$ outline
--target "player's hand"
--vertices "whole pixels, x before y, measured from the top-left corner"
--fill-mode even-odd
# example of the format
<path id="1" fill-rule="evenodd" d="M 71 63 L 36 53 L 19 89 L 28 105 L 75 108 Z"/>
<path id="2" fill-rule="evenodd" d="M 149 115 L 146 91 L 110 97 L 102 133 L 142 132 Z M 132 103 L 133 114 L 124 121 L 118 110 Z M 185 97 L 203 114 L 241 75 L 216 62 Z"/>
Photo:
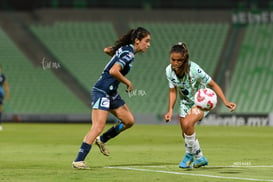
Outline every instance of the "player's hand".
<path id="1" fill-rule="evenodd" d="M 112 53 L 113 49 L 110 45 L 109 47 L 104 48 L 104 51 L 107 55 L 112 56 Z"/>
<path id="2" fill-rule="evenodd" d="M 230 112 L 232 112 L 236 109 L 237 105 L 236 104 L 232 102 L 229 102 L 225 104 L 227 108 L 228 107 L 230 110 Z"/>
<path id="3" fill-rule="evenodd" d="M 167 122 L 171 121 L 172 115 L 172 114 L 173 113 L 169 112 L 165 114 L 164 117 L 165 121 Z"/>
<path id="4" fill-rule="evenodd" d="M 128 93 L 134 90 L 134 88 L 131 82 L 130 81 L 127 85 L 126 93 L 127 92 Z"/>

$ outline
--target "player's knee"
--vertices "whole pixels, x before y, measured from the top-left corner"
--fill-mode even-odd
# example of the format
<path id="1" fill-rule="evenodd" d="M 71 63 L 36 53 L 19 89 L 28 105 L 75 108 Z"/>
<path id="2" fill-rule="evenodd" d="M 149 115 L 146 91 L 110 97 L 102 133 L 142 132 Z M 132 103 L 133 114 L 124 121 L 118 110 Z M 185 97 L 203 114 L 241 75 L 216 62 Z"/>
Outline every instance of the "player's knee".
<path id="1" fill-rule="evenodd" d="M 125 127 L 128 128 L 132 127 L 134 125 L 135 121 L 133 116 L 129 118 L 125 121 L 127 122 L 124 122 Z"/>
<path id="2" fill-rule="evenodd" d="M 98 134 L 99 136 L 100 132 L 101 134 L 104 128 L 103 126 L 95 126 L 97 127 L 92 127 L 89 132 L 94 132 L 97 136 Z"/>
<path id="3" fill-rule="evenodd" d="M 194 126 L 193 127 L 192 123 L 185 121 L 182 126 L 183 128 L 183 132 L 188 135 L 189 135 L 193 134 L 191 132 Z"/>
<path id="4" fill-rule="evenodd" d="M 129 128 L 133 126 L 134 124 L 134 120 L 130 120 L 126 125 L 126 128 Z"/>

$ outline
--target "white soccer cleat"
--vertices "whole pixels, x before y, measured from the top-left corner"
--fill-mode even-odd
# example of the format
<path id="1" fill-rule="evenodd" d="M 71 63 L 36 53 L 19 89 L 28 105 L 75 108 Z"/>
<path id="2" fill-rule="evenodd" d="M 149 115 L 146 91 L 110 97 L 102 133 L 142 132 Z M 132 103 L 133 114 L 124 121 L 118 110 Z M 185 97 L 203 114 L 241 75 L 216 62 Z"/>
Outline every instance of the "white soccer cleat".
<path id="1" fill-rule="evenodd" d="M 105 144 L 100 140 L 100 136 L 99 135 L 96 139 L 95 144 L 96 142 L 96 144 L 99 148 L 101 152 L 102 153 L 106 156 L 109 156 L 110 154 L 110 153 L 105 146 Z"/>
<path id="2" fill-rule="evenodd" d="M 0 124 L 0 131 L 4 130 L 3 129 L 3 128 Z"/>
<path id="3" fill-rule="evenodd" d="M 90 169 L 90 167 L 86 165 L 85 161 L 76 161 L 78 162 L 73 161 L 72 163 L 72 167 L 78 169 Z"/>

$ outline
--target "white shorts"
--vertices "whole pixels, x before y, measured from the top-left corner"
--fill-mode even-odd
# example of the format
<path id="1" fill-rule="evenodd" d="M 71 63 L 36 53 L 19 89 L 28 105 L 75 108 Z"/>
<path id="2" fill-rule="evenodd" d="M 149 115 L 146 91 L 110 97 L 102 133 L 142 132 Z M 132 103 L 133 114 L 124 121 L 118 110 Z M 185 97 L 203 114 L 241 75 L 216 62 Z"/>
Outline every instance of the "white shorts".
<path id="1" fill-rule="evenodd" d="M 179 110 L 179 116 L 183 118 L 188 114 L 193 106 L 196 106 L 193 104 L 186 104 L 182 102 L 182 100 L 180 101 Z M 204 112 L 204 116 L 202 117 L 204 117 L 210 112 L 208 111 L 202 111 Z"/>

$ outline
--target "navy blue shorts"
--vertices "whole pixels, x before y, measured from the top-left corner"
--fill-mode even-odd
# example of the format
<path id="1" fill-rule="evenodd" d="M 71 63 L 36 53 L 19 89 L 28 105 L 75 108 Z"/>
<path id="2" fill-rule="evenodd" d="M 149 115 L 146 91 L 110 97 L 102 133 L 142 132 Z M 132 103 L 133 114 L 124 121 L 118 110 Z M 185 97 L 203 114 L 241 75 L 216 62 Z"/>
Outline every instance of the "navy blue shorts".
<path id="1" fill-rule="evenodd" d="M 91 108 L 93 109 L 97 109 L 109 111 L 109 110 L 116 109 L 124 105 L 125 103 L 123 99 L 122 99 L 118 93 L 116 93 L 110 96 L 105 92 L 94 87 L 91 92 Z"/>

